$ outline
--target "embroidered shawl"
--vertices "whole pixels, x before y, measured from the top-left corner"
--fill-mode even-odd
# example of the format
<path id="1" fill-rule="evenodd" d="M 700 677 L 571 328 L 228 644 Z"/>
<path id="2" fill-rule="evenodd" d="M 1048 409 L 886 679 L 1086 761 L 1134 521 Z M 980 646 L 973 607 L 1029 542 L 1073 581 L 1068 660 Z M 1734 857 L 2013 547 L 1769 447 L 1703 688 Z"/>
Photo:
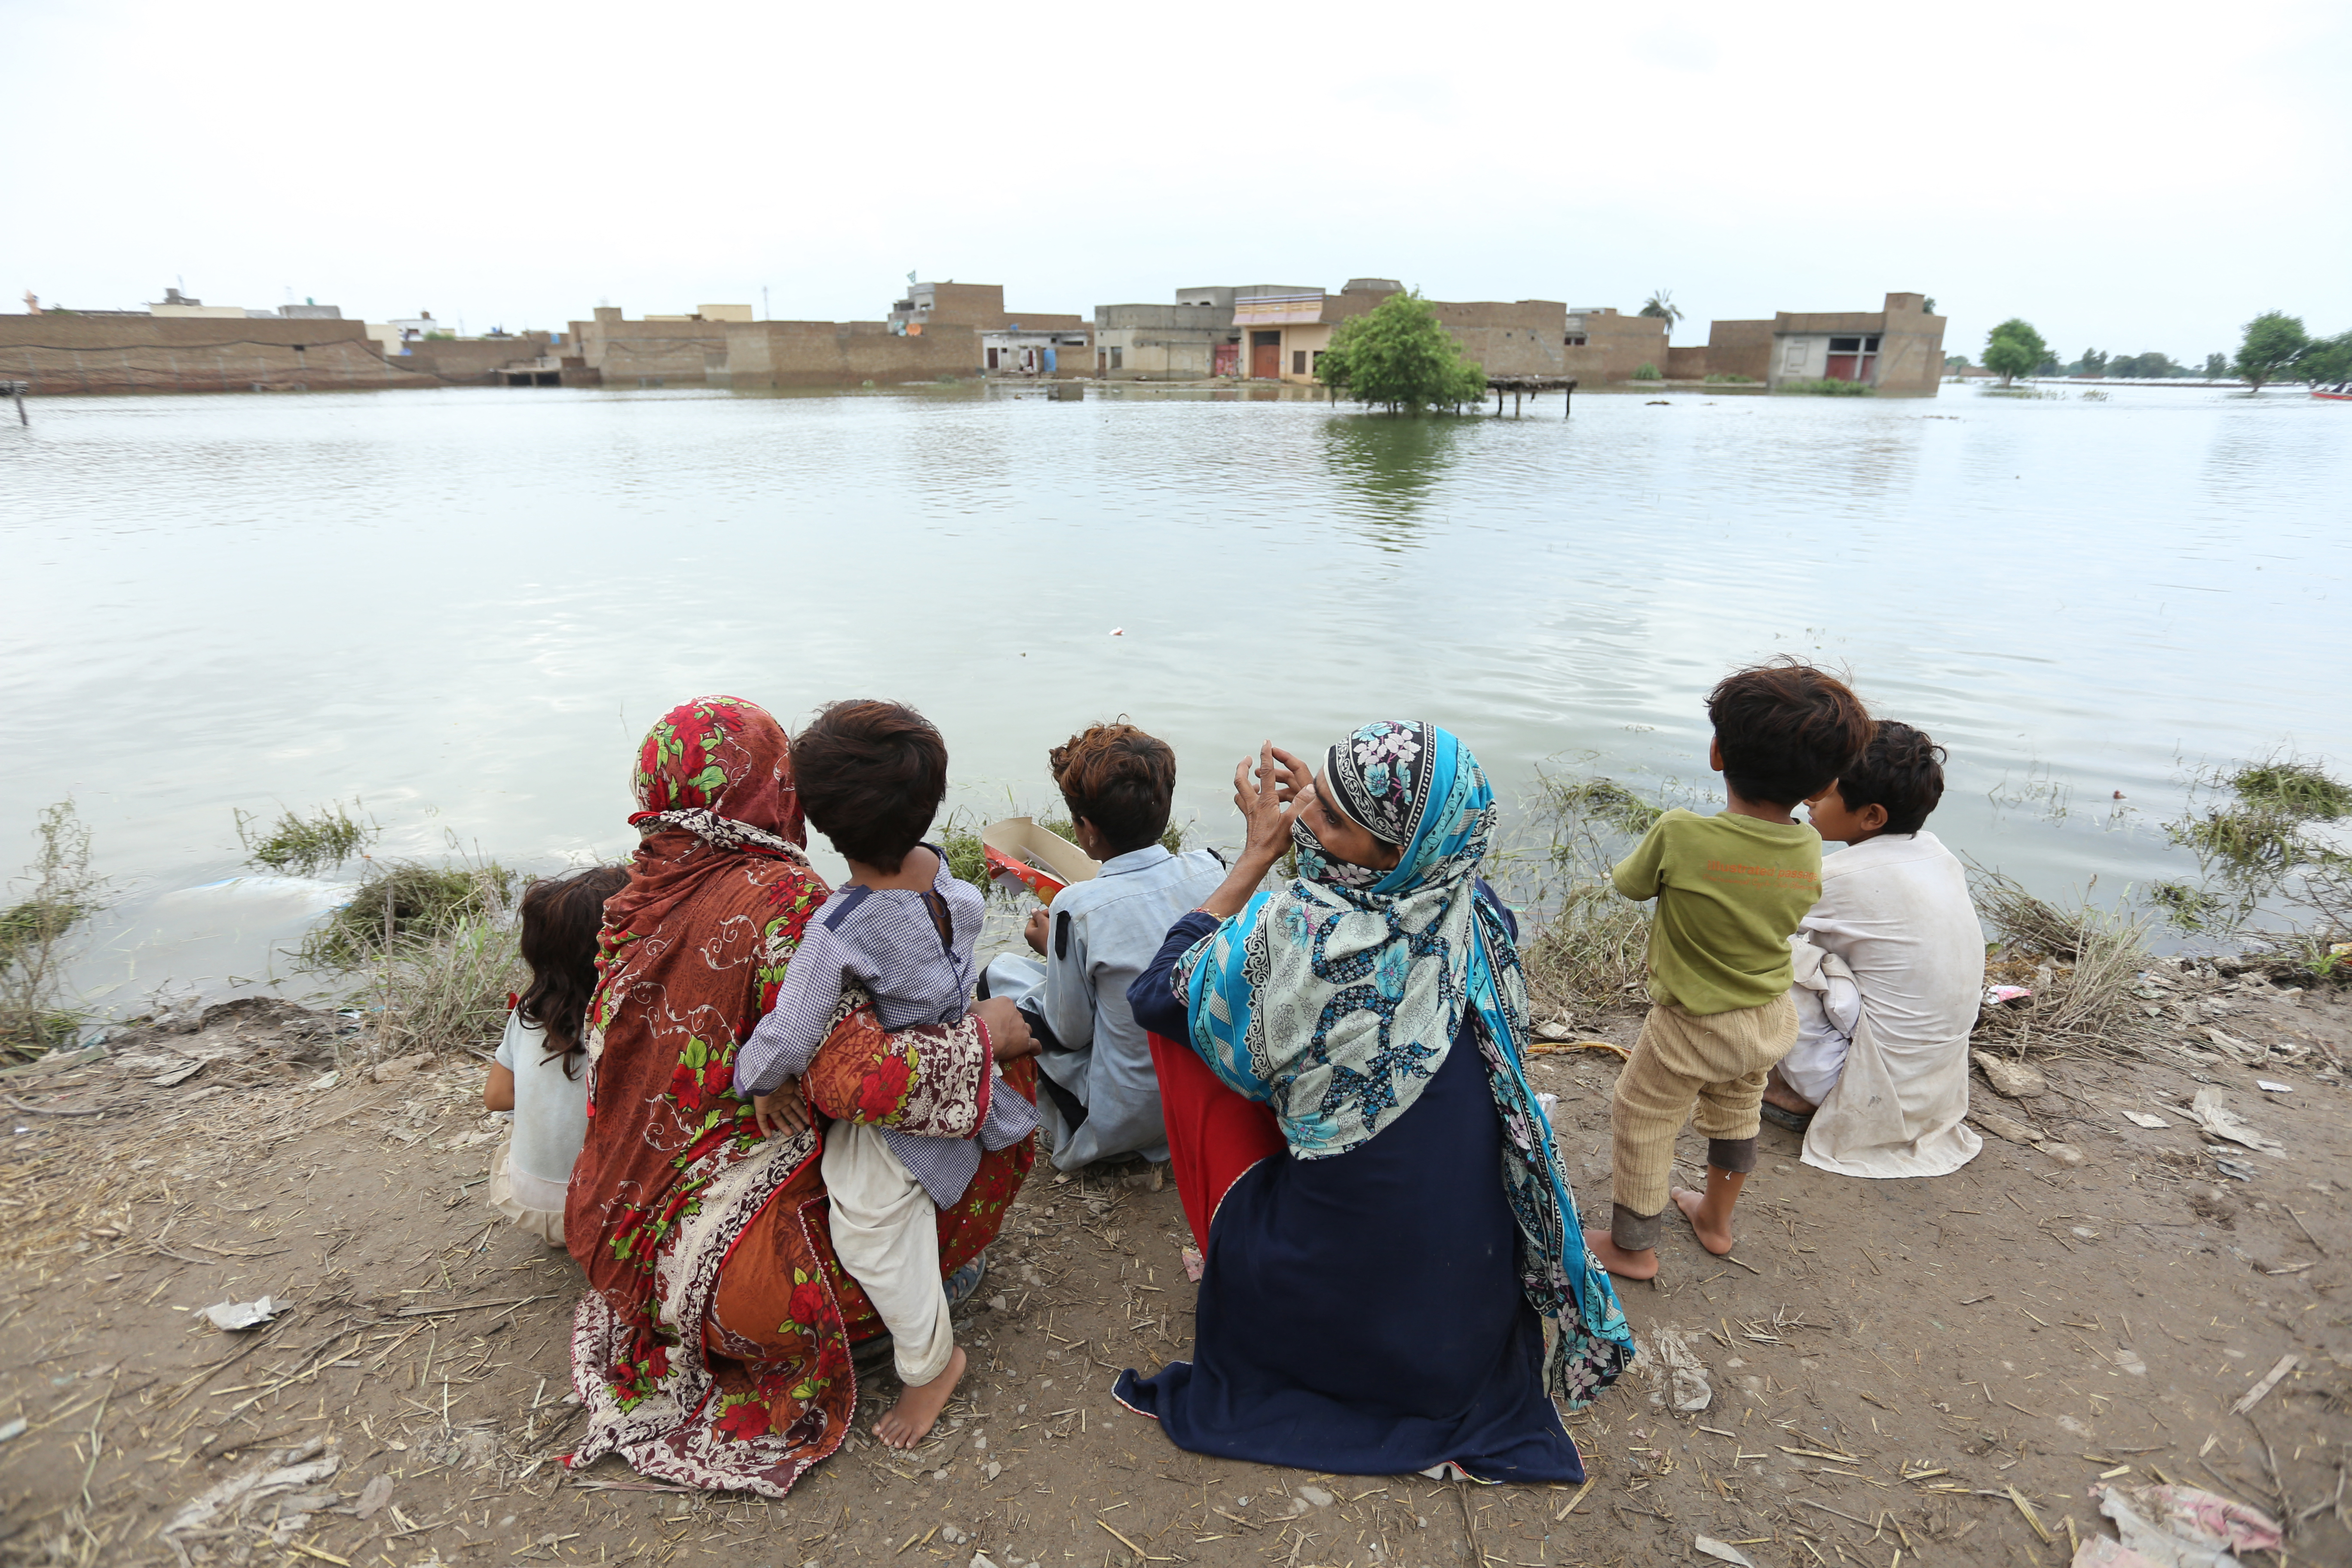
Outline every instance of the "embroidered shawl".
<path id="1" fill-rule="evenodd" d="M 1520 1281 L 1532 1305 L 1553 1323 L 1544 1376 L 1551 1393 L 1579 1405 L 1614 1381 L 1632 1359 L 1632 1334 L 1606 1273 L 1588 1251 L 1551 1129 L 1524 1076 L 1528 1006 L 1516 944 L 1499 913 L 1476 893 L 1476 870 L 1490 843 L 1496 813 L 1477 761 L 1449 731 L 1426 723 L 1378 722 L 1348 738 L 1347 815 L 1404 835 L 1401 863 L 1384 874 L 1331 860 L 1309 837 L 1300 842 L 1299 878 L 1260 895 L 1183 955 L 1175 975 L 1187 998 L 1193 1048 L 1230 1088 L 1275 1110 L 1293 1158 L 1328 1158 L 1361 1146 L 1412 1107 L 1471 1016 L 1505 1134 L 1504 1186 L 1520 1234 Z"/>
<path id="2" fill-rule="evenodd" d="M 698 1486 L 783 1495 L 802 1472 L 839 1447 L 856 1405 L 849 1340 L 877 1326 L 869 1301 L 832 1256 L 815 1130 L 791 1138 L 761 1138 L 751 1108 L 731 1092 L 733 1054 L 772 1001 L 807 921 L 828 892 L 797 848 L 803 834 L 782 727 L 755 704 L 716 697 L 680 706 L 654 727 L 639 757 L 636 823 L 647 829 L 626 889 L 608 902 L 588 1032 L 590 1128 L 568 1192 L 565 1237 L 591 1284 L 573 1315 L 573 1384 L 590 1415 L 573 1466 L 618 1451 L 638 1472 Z M 849 1014 L 822 1053 L 811 1086 L 823 1110 L 864 1120 L 977 1120 L 990 1046 L 978 1022 L 884 1035 L 867 1010 Z M 992 1240 L 1034 1151 L 1028 1142 L 987 1155 L 963 1202 L 939 1215 L 943 1268 L 960 1267 Z"/>

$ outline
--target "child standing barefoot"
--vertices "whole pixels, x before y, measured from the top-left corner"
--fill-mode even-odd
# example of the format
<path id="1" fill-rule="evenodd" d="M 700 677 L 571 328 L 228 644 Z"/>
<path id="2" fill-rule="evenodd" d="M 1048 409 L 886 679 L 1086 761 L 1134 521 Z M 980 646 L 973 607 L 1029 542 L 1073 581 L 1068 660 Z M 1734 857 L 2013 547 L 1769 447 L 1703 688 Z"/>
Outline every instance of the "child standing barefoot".
<path id="1" fill-rule="evenodd" d="M 760 1021 L 734 1062 L 736 1093 L 751 1100 L 763 1131 L 798 1132 L 810 1124 L 800 1084 L 828 1032 L 845 984 L 865 985 L 885 1030 L 953 1022 L 964 1016 L 983 902 L 977 889 L 950 876 L 943 853 L 919 841 L 943 798 L 948 754 L 937 730 L 909 708 L 882 701 L 834 703 L 792 742 L 792 763 L 804 815 L 848 861 L 852 876 L 810 920 L 770 1013 Z M 903 1396 L 877 1424 L 876 1434 L 891 1447 L 910 1448 L 922 1442 L 956 1388 L 967 1360 L 954 1342 L 940 1264 L 936 1213 L 960 1200 L 977 1170 L 982 1149 L 1007 1148 L 1035 1128 L 1034 1107 L 993 1077 L 986 1110 L 977 1140 L 927 1137 L 839 1120 L 824 1129 L 822 1156 L 835 1253 L 889 1329 Z"/>
<path id="2" fill-rule="evenodd" d="M 1790 660 L 1735 671 L 1709 693 L 1710 766 L 1724 773 L 1727 809 L 1712 817 L 1669 810 L 1612 876 L 1620 893 L 1636 900 L 1657 899 L 1647 957 L 1653 1006 L 1615 1090 L 1612 1112 L 1614 1203 L 1610 1231 L 1586 1233 L 1589 1245 L 1611 1272 L 1633 1279 L 1656 1276 L 1659 1226 L 1670 1195 L 1710 1253 L 1731 1251 L 1730 1213 L 1754 1161 L 1766 1074 L 1796 1040 L 1790 937 L 1821 893 L 1821 839 L 1791 809 L 1822 791 L 1863 752 L 1872 723 L 1854 693 L 1827 673 Z M 1706 1193 L 1669 1188 L 1674 1142 L 1685 1119 L 1709 1138 Z"/>

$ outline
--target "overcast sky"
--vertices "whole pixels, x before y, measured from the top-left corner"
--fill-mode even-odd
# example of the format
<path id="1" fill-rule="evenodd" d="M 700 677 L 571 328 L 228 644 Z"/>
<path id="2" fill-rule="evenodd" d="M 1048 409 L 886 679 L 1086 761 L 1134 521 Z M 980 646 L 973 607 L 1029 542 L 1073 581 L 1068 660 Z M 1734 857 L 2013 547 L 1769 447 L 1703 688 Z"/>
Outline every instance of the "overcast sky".
<path id="1" fill-rule="evenodd" d="M 27 289 L 67 307 L 137 307 L 178 280 L 205 302 L 268 307 L 306 296 L 372 321 L 428 310 L 469 330 L 557 326 L 606 301 L 636 315 L 762 299 L 776 318 L 875 319 L 920 277 L 1003 282 L 1015 309 L 1081 311 L 1210 282 L 1339 285 L 1351 275 L 1392 276 L 1443 300 L 1544 298 L 1632 310 L 1662 287 L 1689 313 L 1675 341 L 1702 342 L 1709 318 L 1877 306 L 1888 289 L 1927 291 L 1952 320 L 1947 348 L 1975 353 L 1994 321 L 2021 314 L 2070 357 L 2084 346 L 2201 359 L 2260 310 L 2284 308 L 2324 333 L 2352 328 L 2352 6 L 2336 0 L 1819 4 L 1268 5 L 604 4 L 593 0 L 162 5 L 108 0 L 0 0 L 0 92 L 10 131 L 0 169 L 0 310 Z"/>

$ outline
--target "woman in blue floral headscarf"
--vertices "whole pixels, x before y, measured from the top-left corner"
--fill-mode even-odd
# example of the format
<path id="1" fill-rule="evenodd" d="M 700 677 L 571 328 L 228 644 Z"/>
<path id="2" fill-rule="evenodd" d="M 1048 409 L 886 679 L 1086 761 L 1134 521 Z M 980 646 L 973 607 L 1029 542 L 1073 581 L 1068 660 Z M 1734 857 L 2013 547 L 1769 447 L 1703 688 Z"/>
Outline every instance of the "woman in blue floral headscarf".
<path id="1" fill-rule="evenodd" d="M 1373 1474 L 1453 1468 L 1479 1480 L 1580 1480 L 1583 1468 L 1550 1400 L 1585 1404 L 1631 1361 L 1632 1337 L 1606 1274 L 1588 1254 L 1549 1123 L 1523 1077 L 1527 1005 L 1511 919 L 1475 875 L 1494 831 L 1495 806 L 1479 764 L 1451 733 L 1423 722 L 1367 724 L 1328 751 L 1319 773 L 1272 746 L 1236 770 L 1236 803 L 1249 822 L 1246 847 L 1216 895 L 1177 924 L 1129 1000 L 1151 1034 L 1179 1190 L 1204 1253 L 1193 1361 L 1120 1378 L 1115 1393 L 1187 1449 L 1326 1471 Z M 1273 892 L 1255 892 L 1284 852 L 1297 849 L 1298 876 Z"/>

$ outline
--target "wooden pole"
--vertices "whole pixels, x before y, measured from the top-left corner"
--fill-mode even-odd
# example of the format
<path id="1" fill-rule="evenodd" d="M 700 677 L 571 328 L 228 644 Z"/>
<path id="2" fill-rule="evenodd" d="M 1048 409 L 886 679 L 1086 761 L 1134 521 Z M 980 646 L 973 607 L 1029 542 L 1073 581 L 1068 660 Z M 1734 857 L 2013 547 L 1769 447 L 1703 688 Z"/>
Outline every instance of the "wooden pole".
<path id="1" fill-rule="evenodd" d="M 1567 384 L 1564 393 L 1564 404 L 1563 414 L 1564 419 L 1570 417 L 1572 412 L 1572 395 L 1578 383 L 1571 379 Z"/>

